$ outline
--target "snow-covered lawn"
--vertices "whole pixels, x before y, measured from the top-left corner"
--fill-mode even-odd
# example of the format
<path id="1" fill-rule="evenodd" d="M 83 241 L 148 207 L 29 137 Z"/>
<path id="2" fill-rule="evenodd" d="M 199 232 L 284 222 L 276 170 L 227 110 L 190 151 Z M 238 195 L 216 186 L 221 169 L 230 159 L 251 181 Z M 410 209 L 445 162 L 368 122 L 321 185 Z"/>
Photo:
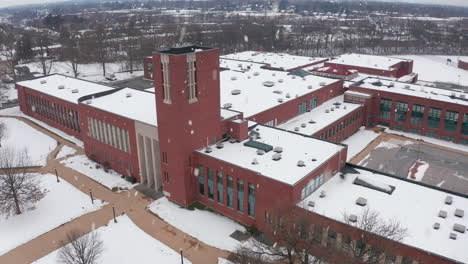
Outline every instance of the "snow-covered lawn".
<path id="1" fill-rule="evenodd" d="M 388 133 L 405 136 L 406 137 L 416 139 L 420 139 L 426 142 L 427 142 L 444 147 L 463 151 L 468 153 L 468 145 L 457 144 L 452 142 L 444 141 L 446 140 L 437 139 L 429 137 L 411 133 L 399 131 L 392 130 L 386 127 L 385 132 Z"/>
<path id="2" fill-rule="evenodd" d="M 82 141 L 68 134 L 41 121 L 37 119 L 31 117 L 24 114 L 20 111 L 19 106 L 8 108 L 1 110 L 0 111 L 0 115 L 5 115 L 23 117 L 28 119 L 32 121 L 46 129 L 52 132 L 69 141 L 74 143 L 78 146 L 83 147 L 84 145 Z"/>
<path id="3" fill-rule="evenodd" d="M 76 154 L 74 153 L 78 152 L 74 149 L 66 145 L 64 145 L 56 156 L 56 159 L 60 159 L 70 155 Z"/>
<path id="4" fill-rule="evenodd" d="M 349 161 L 355 156 L 359 153 L 376 138 L 380 135 L 380 134 L 370 130 L 365 130 L 364 127 L 361 127 L 360 130 L 342 142 L 344 144 L 348 145 L 348 148 L 347 161 Z"/>
<path id="5" fill-rule="evenodd" d="M 193 237 L 207 244 L 224 250 L 233 251 L 242 243 L 230 237 L 231 234 L 237 230 L 244 232 L 246 231 L 244 227 L 236 222 L 226 217 L 210 212 L 196 209 L 192 211 L 181 207 L 169 201 L 164 197 L 152 203 L 149 207 L 150 210 L 157 215 L 170 224 Z"/>
<path id="6" fill-rule="evenodd" d="M 103 166 L 94 162 L 89 159 L 84 155 L 78 155 L 61 161 L 59 162 L 66 166 L 81 173 L 98 182 L 110 189 L 114 187 L 126 188 L 129 189 L 133 187 L 132 184 L 121 177 L 122 175 L 112 170 L 108 170 L 108 172 L 105 172 Z"/>
<path id="7" fill-rule="evenodd" d="M 425 55 L 395 55 L 395 57 L 410 59 L 414 60 L 414 64 L 413 71 L 419 74 L 419 80 L 428 81 L 432 82 L 437 81 L 457 84 L 460 83 L 461 85 L 468 86 L 468 71 L 457 68 L 458 58 L 457 56 L 447 56 Z M 447 59 L 452 59 L 452 64 L 447 64 Z M 461 59 L 468 60 L 468 57 L 461 56 Z"/>
<path id="8" fill-rule="evenodd" d="M 104 251 L 96 263 L 103 264 L 113 263 L 118 264 L 150 264 L 154 263 L 159 264 L 171 264 L 180 263 L 180 254 L 147 234 L 132 222 L 128 216 L 124 215 L 118 217 L 115 224 L 112 219 L 107 226 L 100 227 L 96 230 L 103 242 Z M 58 263 L 57 258 L 59 250 L 57 250 L 34 262 L 34 264 L 54 264 Z M 184 258 L 184 263 L 190 264 L 191 262 Z"/>
<path id="9" fill-rule="evenodd" d="M 2 148 L 10 148 L 19 151 L 27 150 L 30 160 L 32 166 L 45 166 L 47 162 L 47 156 L 57 145 L 57 141 L 19 120 L 12 118 L 0 118 L 0 123 L 4 124 L 6 128 L 4 132 L 5 134 L 2 139 L 1 144 Z"/>
<path id="10" fill-rule="evenodd" d="M 40 182 L 42 188 L 45 188 L 49 191 L 44 198 L 37 203 L 35 210 L 23 212 L 21 215 L 12 216 L 8 218 L 0 218 L 0 256 L 20 245 L 82 215 L 99 209 L 102 205 L 101 201 L 97 200 L 92 204 L 88 196 L 75 188 L 70 184 L 63 180 L 57 183 L 55 175 L 47 174 L 43 175 L 34 173 Z"/>

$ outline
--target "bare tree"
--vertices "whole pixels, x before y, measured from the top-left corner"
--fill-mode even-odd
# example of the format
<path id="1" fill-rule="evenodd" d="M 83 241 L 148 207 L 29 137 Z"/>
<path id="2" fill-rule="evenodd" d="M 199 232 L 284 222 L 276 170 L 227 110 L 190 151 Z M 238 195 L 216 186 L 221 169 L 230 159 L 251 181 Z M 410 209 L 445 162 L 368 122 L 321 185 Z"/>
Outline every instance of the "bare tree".
<path id="1" fill-rule="evenodd" d="M 0 213 L 6 215 L 7 217 L 15 214 L 18 215 L 27 210 L 31 210 L 35 208 L 34 204 L 46 196 L 47 190 L 40 188 L 40 184 L 34 176 L 33 174 L 28 173 L 29 160 L 27 151 L 16 151 L 9 148 L 0 149 Z"/>
<path id="2" fill-rule="evenodd" d="M 2 139 L 5 135 L 6 131 L 6 127 L 4 123 L 0 121 L 0 147 L 2 147 Z M 2 94 L 1 95 L 1 90 L 0 93 L 0 98 Z"/>
<path id="3" fill-rule="evenodd" d="M 16 80 L 16 75 L 15 68 L 18 63 L 18 61 L 16 49 L 16 39 L 14 34 L 12 33 L 3 33 L 5 34 L 0 33 L 0 55 L 4 57 L 6 61 L 6 63 L 7 73 L 12 75 L 15 82 Z"/>
<path id="4" fill-rule="evenodd" d="M 49 74 L 53 66 L 53 59 L 50 55 L 49 47 L 51 43 L 50 38 L 46 35 L 41 35 L 36 39 L 35 44 L 38 50 L 36 56 L 38 60 L 37 64 L 38 63 L 42 70 L 42 72 L 44 76 Z"/>
<path id="5" fill-rule="evenodd" d="M 94 47 L 95 45 L 96 57 L 97 61 L 101 64 L 103 72 L 103 76 L 106 76 L 106 64 L 109 58 L 109 49 L 107 33 L 104 25 L 102 24 L 98 24 L 95 31 L 95 35 L 93 41 Z"/>
<path id="6" fill-rule="evenodd" d="M 401 223 L 395 220 L 384 220 L 377 211 L 373 211 L 368 208 L 363 210 L 361 214 L 356 219 L 345 213 L 343 215 L 345 223 L 355 227 L 363 231 L 356 241 L 349 241 L 349 243 L 343 243 L 343 249 L 349 253 L 350 257 L 346 263 L 352 264 L 356 263 L 371 264 L 377 264 L 383 262 L 386 254 L 392 251 L 392 243 L 383 243 L 382 238 L 397 242 L 401 242 L 408 234 L 407 229 L 401 225 Z"/>
<path id="7" fill-rule="evenodd" d="M 77 231 L 72 231 L 67 234 L 67 240 L 64 242 L 62 241 L 63 246 L 60 250 L 58 256 L 58 262 L 66 264 L 96 264 L 104 249 L 103 246 L 103 242 L 96 231 L 89 234 L 85 235 Z"/>
<path id="8" fill-rule="evenodd" d="M 61 33 L 63 33 L 62 39 L 64 48 L 63 50 L 64 54 L 63 55 L 64 59 L 68 61 L 72 69 L 75 78 L 78 77 L 78 68 L 80 63 L 83 62 L 83 54 L 81 50 L 80 43 L 81 37 L 78 33 L 65 31 Z"/>

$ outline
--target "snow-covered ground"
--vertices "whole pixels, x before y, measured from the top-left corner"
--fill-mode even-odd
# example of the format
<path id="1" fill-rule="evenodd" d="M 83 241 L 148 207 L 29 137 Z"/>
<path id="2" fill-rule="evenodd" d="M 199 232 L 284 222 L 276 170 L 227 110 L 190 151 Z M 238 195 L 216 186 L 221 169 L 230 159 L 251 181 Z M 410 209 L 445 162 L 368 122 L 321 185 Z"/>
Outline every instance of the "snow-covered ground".
<path id="1" fill-rule="evenodd" d="M 344 144 L 348 145 L 347 160 L 347 161 L 351 161 L 350 160 L 364 149 L 365 149 L 367 145 L 371 143 L 373 140 L 379 136 L 379 135 L 380 134 L 370 130 L 365 130 L 365 128 L 361 126 L 360 130 L 342 142 Z"/>
<path id="2" fill-rule="evenodd" d="M 37 119 L 31 117 L 24 114 L 20 111 L 19 106 L 8 108 L 1 110 L 0 111 L 0 115 L 2 115 L 17 116 L 26 118 L 32 121 L 50 131 L 69 141 L 74 143 L 78 146 L 83 148 L 84 146 L 83 142 L 80 140 L 66 133 L 47 124 Z"/>
<path id="3" fill-rule="evenodd" d="M 5 88 L 4 89 L 0 88 L 0 104 L 3 102 L 11 100 L 14 100 L 18 98 L 17 90 L 15 88 L 14 84 L 7 84 Z"/>
<path id="4" fill-rule="evenodd" d="M 419 74 L 419 80 L 435 82 L 436 81 L 458 84 L 468 86 L 468 71 L 457 68 L 458 58 L 460 57 L 454 56 L 447 56 L 425 55 L 395 55 L 395 57 L 410 59 L 414 60 L 414 64 L 413 71 Z M 452 64 L 447 64 L 447 59 L 452 59 Z M 468 60 L 468 56 L 461 56 L 461 59 Z"/>
<path id="5" fill-rule="evenodd" d="M 222 258 L 218 258 L 218 264 L 234 264 L 234 263 L 228 260 Z"/>
<path id="6" fill-rule="evenodd" d="M 114 187 L 126 188 L 129 189 L 133 187 L 132 184 L 121 177 L 122 175 L 112 170 L 108 170 L 108 172 L 105 172 L 102 165 L 96 163 L 87 158 L 85 155 L 79 155 L 60 161 L 60 162 L 66 166 L 81 173 L 98 182 L 110 189 Z"/>
<path id="7" fill-rule="evenodd" d="M 104 78 L 102 72 L 102 68 L 101 64 L 97 63 L 93 63 L 91 64 L 81 64 L 78 66 L 79 78 L 95 82 L 111 82 Z M 125 66 L 119 62 L 114 63 L 110 63 L 106 64 L 106 73 L 110 74 L 114 73 L 117 80 L 123 80 L 144 75 L 143 74 L 143 71 L 135 71 L 131 74 L 128 72 L 121 72 L 125 70 Z M 74 75 L 71 66 L 68 62 L 54 62 L 50 74 L 58 73 L 74 77 Z M 36 63 L 28 63 L 20 66 L 28 66 L 31 72 L 39 72 L 38 76 L 42 76 L 42 68 Z"/>
<path id="8" fill-rule="evenodd" d="M 160 264 L 165 264 L 180 263 L 180 254 L 147 234 L 132 222 L 128 216 L 124 215 L 117 218 L 117 224 L 110 220 L 107 226 L 99 227 L 96 231 L 103 242 L 104 251 L 98 260 L 96 264 L 106 264 L 110 263 L 121 264 L 131 264 L 135 263 L 142 264 L 149 264 L 153 263 Z M 32 263 L 35 264 L 58 264 L 57 257 L 60 249 L 59 249 Z M 184 258 L 184 263 L 191 264 L 190 261 Z"/>
<path id="9" fill-rule="evenodd" d="M 42 188 L 46 188 L 49 191 L 44 198 L 37 203 L 35 210 L 23 212 L 21 215 L 12 216 L 8 218 L 0 218 L 0 255 L 1 255 L 32 239 L 82 215 L 99 209 L 102 205 L 101 201 L 97 200 L 92 204 L 88 196 L 75 188 L 70 184 L 63 180 L 57 183 L 55 175 L 47 174 L 43 175 L 39 174 L 34 174 L 38 179 Z"/>
<path id="10" fill-rule="evenodd" d="M 64 145 L 56 156 L 56 159 L 60 159 L 70 155 L 76 154 L 74 153 L 78 152 L 74 149 L 68 146 Z"/>
<path id="11" fill-rule="evenodd" d="M 411 133 L 399 131 L 392 130 L 386 127 L 385 132 L 403 136 L 415 139 L 420 139 L 426 142 L 427 142 L 444 147 L 463 151 L 468 153 L 468 146 L 466 145 L 458 144 L 439 139 L 437 139 L 429 137 Z"/>
<path id="12" fill-rule="evenodd" d="M 0 118 L 0 123 L 4 124 L 6 128 L 5 133 L 1 141 L 2 147 L 9 148 L 19 151 L 26 150 L 30 159 L 31 166 L 45 166 L 47 162 L 47 155 L 57 146 L 57 142 L 53 139 L 21 121 L 13 118 Z"/>
<path id="13" fill-rule="evenodd" d="M 181 207 L 167 200 L 167 198 L 162 198 L 150 204 L 149 209 L 154 213 L 170 224 L 193 237 L 207 244 L 224 250 L 233 251 L 242 243 L 230 237 L 231 234 L 237 230 L 244 232 L 246 231 L 243 226 L 228 218 L 211 212 L 196 209 L 192 211 Z"/>

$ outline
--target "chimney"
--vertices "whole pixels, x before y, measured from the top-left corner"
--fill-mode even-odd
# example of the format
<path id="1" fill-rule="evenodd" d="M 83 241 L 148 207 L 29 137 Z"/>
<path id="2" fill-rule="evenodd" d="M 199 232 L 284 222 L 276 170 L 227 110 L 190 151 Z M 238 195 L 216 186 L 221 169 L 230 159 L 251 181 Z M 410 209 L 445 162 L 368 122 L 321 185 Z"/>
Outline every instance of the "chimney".
<path id="1" fill-rule="evenodd" d="M 229 132 L 228 130 L 228 135 L 240 142 L 248 138 L 248 120 L 236 119 L 234 120 L 229 121 L 228 126 Z"/>

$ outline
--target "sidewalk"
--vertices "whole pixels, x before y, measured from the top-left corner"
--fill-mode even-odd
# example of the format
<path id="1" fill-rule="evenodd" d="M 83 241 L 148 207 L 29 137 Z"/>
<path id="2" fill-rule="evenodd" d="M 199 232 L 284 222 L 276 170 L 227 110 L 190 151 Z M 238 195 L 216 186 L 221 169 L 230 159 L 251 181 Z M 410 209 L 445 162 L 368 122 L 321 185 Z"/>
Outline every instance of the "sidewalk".
<path id="1" fill-rule="evenodd" d="M 13 263 L 17 264 L 30 263 L 60 248 L 60 241 L 65 240 L 67 232 L 71 230 L 76 230 L 86 233 L 105 225 L 113 218 L 112 207 L 114 207 L 117 215 L 124 213 L 128 215 L 135 224 L 148 234 L 178 252 L 182 249 L 185 257 L 195 264 L 216 264 L 219 257 L 226 258 L 230 253 L 203 243 L 170 225 L 145 209 L 153 200 L 134 190 L 119 193 L 115 193 L 88 177 L 61 164 L 55 157 L 64 144 L 79 151 L 75 155 L 84 154 L 83 149 L 53 133 L 26 119 L 13 117 L 23 121 L 57 140 L 59 144 L 48 156 L 48 162 L 45 167 L 33 170 L 34 172 L 55 174 L 55 168 L 60 177 L 87 195 L 91 190 L 95 199 L 106 201 L 108 204 L 99 210 L 79 217 L 36 238 L 0 256 L 0 263 Z M 33 218 L 30 224 L 35 224 Z"/>

